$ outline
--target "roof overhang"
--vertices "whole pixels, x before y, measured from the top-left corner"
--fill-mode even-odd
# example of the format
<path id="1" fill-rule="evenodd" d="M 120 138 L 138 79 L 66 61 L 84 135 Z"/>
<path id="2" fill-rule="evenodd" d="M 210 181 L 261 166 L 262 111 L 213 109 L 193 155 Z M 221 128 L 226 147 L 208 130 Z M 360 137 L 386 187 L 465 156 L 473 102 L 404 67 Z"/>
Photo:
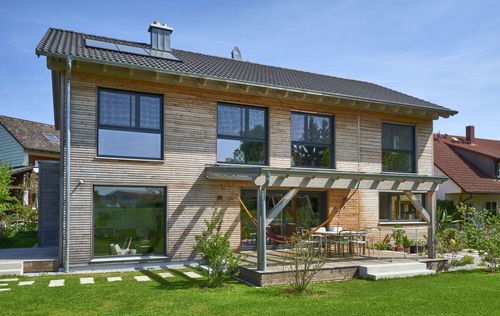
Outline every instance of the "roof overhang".
<path id="1" fill-rule="evenodd" d="M 432 192 L 436 190 L 438 185 L 448 180 L 448 177 L 419 175 L 415 174 L 381 173 L 351 172 L 321 169 L 285 168 L 240 166 L 221 164 L 206 165 L 205 169 L 207 178 L 213 180 L 249 181 L 258 186 L 260 185 L 274 187 L 293 187 L 317 189 L 365 189 L 395 191 Z"/>
<path id="2" fill-rule="evenodd" d="M 436 119 L 440 117 L 447 118 L 459 112 L 446 108 L 437 108 L 365 98 L 346 95 L 326 93 L 304 89 L 290 88 L 281 86 L 236 80 L 170 70 L 123 63 L 114 62 L 78 56 L 72 56 L 76 70 L 95 72 L 96 69 L 86 69 L 86 64 L 92 64 L 99 65 L 99 71 L 108 75 L 115 75 L 131 79 L 132 77 L 142 80 L 161 82 L 172 84 L 192 86 L 207 89 L 231 92 L 236 91 L 242 93 L 260 96 L 276 97 L 295 101 L 337 106 L 338 107 L 359 110 L 389 113 L 406 116 Z M 48 57 L 48 69 L 64 71 L 66 66 L 64 60 L 69 55 L 59 54 L 49 54 L 41 52 L 36 52 Z"/>

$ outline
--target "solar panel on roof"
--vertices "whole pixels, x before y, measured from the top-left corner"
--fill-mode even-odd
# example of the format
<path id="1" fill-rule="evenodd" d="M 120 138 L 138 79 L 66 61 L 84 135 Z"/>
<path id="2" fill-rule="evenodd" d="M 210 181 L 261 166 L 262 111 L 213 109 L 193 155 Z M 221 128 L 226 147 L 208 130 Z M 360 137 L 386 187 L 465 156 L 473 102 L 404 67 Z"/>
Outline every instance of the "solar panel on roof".
<path id="1" fill-rule="evenodd" d="M 118 50 L 122 52 L 133 53 L 133 54 L 144 55 L 149 56 L 149 54 L 144 48 L 117 44 Z"/>
<path id="2" fill-rule="evenodd" d="M 157 57 L 177 61 L 179 61 L 179 59 L 169 52 L 150 49 L 134 46 L 125 45 L 90 39 L 85 39 L 85 44 L 89 47 L 105 49 L 115 51 L 134 54 L 139 55 Z"/>
<path id="3" fill-rule="evenodd" d="M 145 49 L 151 56 L 156 57 L 163 58 L 176 61 L 179 61 L 179 59 L 169 52 L 156 50 L 152 49 Z"/>
<path id="4" fill-rule="evenodd" d="M 111 50 L 118 50 L 117 45 L 113 43 L 95 40 L 89 39 L 85 39 L 85 42 L 86 46 L 97 48 L 99 48 Z"/>

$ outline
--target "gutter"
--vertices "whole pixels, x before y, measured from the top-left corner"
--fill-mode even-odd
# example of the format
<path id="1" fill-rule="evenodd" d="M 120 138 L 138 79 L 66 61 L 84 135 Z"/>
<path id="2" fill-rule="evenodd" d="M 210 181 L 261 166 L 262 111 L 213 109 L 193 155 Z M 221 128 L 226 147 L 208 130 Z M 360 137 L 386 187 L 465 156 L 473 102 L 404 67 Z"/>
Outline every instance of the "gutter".
<path id="1" fill-rule="evenodd" d="M 71 97 L 71 80 L 72 62 L 73 60 L 71 56 L 67 56 L 66 61 L 66 67 L 67 65 L 65 80 L 66 78 L 66 99 L 65 136 L 66 153 L 65 156 L 65 197 L 66 195 L 65 204 L 65 240 L 65 253 L 64 264 L 65 272 L 69 272 L 70 259 L 69 255 L 70 241 L 70 205 L 71 201 L 70 194 L 71 196 L 70 187 L 70 176 L 71 172 L 70 161 L 70 152 L 71 144 L 70 129 Z"/>
<path id="2" fill-rule="evenodd" d="M 326 97 L 335 97 L 353 101 L 358 101 L 374 103 L 385 105 L 387 104 L 420 110 L 433 111 L 440 113 L 442 117 L 446 118 L 458 114 L 458 111 L 453 110 L 446 108 L 439 109 L 426 106 L 406 104 L 388 101 L 383 100 L 349 96 L 333 93 L 323 93 L 306 89 L 290 88 L 268 84 L 258 84 L 254 82 L 238 80 L 234 80 L 204 75 L 197 75 L 176 71 L 167 71 L 163 69 L 121 63 L 94 59 L 85 57 L 72 56 L 63 54 L 44 53 L 36 51 L 38 56 L 43 55 L 48 57 L 61 58 L 65 59 L 71 56 L 74 60 L 99 64 L 136 69 L 140 70 L 149 71 L 181 76 L 198 79 L 212 80 L 237 84 L 244 84 L 262 88 L 267 88 L 298 93 L 304 93 L 317 96 Z"/>

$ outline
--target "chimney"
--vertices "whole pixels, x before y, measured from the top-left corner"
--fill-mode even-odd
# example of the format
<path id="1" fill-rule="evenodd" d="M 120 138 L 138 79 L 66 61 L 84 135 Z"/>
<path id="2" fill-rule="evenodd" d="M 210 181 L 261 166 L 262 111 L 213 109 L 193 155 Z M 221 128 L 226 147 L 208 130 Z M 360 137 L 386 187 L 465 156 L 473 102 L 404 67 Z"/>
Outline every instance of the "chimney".
<path id="1" fill-rule="evenodd" d="M 160 51 L 171 51 L 170 41 L 170 37 L 174 29 L 166 24 L 163 24 L 158 21 L 154 21 L 149 27 L 148 31 L 151 35 L 151 45 L 152 49 Z"/>
<path id="2" fill-rule="evenodd" d="M 471 144 L 472 143 L 475 141 L 475 127 L 471 125 L 470 126 L 466 126 L 466 139 L 467 143 Z"/>

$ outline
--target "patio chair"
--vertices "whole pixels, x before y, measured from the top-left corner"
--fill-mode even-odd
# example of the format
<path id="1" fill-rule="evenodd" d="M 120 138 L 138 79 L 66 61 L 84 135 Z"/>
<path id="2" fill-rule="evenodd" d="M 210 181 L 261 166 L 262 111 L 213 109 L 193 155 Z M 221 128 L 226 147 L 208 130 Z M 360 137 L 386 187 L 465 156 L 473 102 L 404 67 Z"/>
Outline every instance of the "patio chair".
<path id="1" fill-rule="evenodd" d="M 358 258 L 360 257 L 361 251 L 364 246 L 368 251 L 368 256 L 371 257 L 369 243 L 368 235 L 368 231 L 364 229 L 360 230 L 358 230 L 353 233 L 350 242 L 354 247 L 357 252 Z"/>
<path id="2" fill-rule="evenodd" d="M 320 234 L 312 234 L 306 235 L 310 232 L 308 231 L 310 230 L 302 228 L 300 231 L 303 236 L 307 235 L 307 240 L 303 240 L 303 242 L 307 242 L 306 243 L 315 245 L 320 249 L 321 249 L 323 242 L 323 236 Z"/>
<path id="3" fill-rule="evenodd" d="M 339 256 L 339 259 L 343 257 L 345 257 L 345 251 L 346 245 L 348 248 L 348 253 L 350 252 L 349 250 L 352 233 L 350 230 L 342 230 L 337 233 L 331 243 L 335 245 L 336 251 Z"/>
<path id="4" fill-rule="evenodd" d="M 117 244 L 110 244 L 110 248 L 112 255 L 125 255 L 129 253 L 129 249 L 123 249 Z"/>

